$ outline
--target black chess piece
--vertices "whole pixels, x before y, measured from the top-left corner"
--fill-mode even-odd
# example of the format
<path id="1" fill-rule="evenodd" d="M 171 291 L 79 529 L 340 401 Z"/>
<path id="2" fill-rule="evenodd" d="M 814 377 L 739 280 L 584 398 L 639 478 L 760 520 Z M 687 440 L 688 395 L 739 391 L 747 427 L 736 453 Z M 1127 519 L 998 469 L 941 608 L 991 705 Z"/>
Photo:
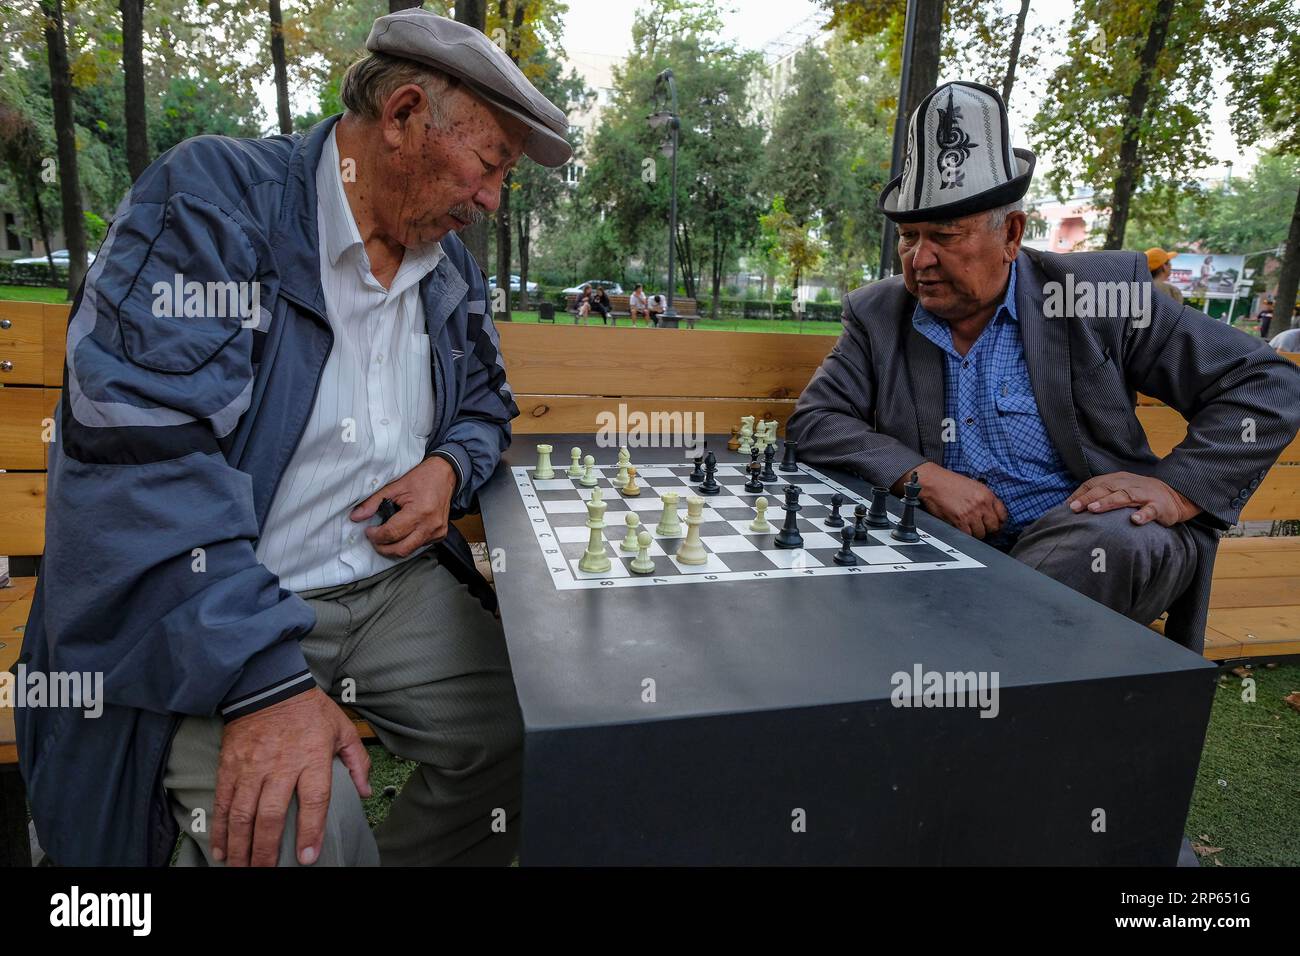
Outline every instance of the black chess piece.
<path id="1" fill-rule="evenodd" d="M 877 486 L 873 486 L 873 497 L 870 511 L 867 516 L 866 523 L 869 528 L 886 529 L 891 526 L 886 508 L 886 503 L 889 492 L 887 488 Z"/>
<path id="2" fill-rule="evenodd" d="M 851 566 L 859 563 L 859 558 L 852 552 L 851 548 L 854 537 L 854 529 L 846 524 L 842 529 L 840 534 L 842 542 L 841 548 L 833 557 L 834 563 L 838 565 Z"/>
<path id="3" fill-rule="evenodd" d="M 774 540 L 776 547 L 784 549 L 795 549 L 802 548 L 804 543 L 797 524 L 797 515 L 802 509 L 798 502 L 801 489 L 794 485 L 787 485 L 785 489 L 785 502 L 783 506 L 786 516 L 783 527 Z"/>
<path id="4" fill-rule="evenodd" d="M 750 463 L 744 467 L 748 470 L 755 464 L 759 463 L 760 450 L 756 442 L 755 444 L 751 445 L 750 458 Z"/>
<path id="5" fill-rule="evenodd" d="M 694 468 L 687 480 L 693 482 L 700 482 L 704 480 L 705 476 L 702 468 L 703 456 L 701 455 L 693 458 Z"/>
<path id="6" fill-rule="evenodd" d="M 762 481 L 771 483 L 779 480 L 777 475 L 773 469 L 773 464 L 776 452 L 775 445 L 771 444 L 766 447 L 764 454 L 764 463 L 761 478 Z"/>
<path id="7" fill-rule="evenodd" d="M 383 498 L 377 510 L 377 513 L 381 520 L 381 524 L 385 523 L 393 517 L 397 512 L 401 510 L 401 506 L 387 498 Z"/>
<path id="8" fill-rule="evenodd" d="M 905 493 L 903 513 L 900 522 L 891 532 L 891 537 L 899 541 L 907 543 L 920 541 L 915 522 L 915 512 L 919 499 L 920 486 L 917 474 L 914 470 L 909 481 L 904 486 Z"/>
<path id="9" fill-rule="evenodd" d="M 760 477 L 760 473 L 761 467 L 757 461 L 751 461 L 747 468 L 749 474 L 749 478 L 744 486 L 744 490 L 750 493 L 761 494 L 765 489 Z"/>
<path id="10" fill-rule="evenodd" d="M 855 505 L 854 516 L 854 540 L 859 541 L 869 541 L 868 526 L 866 522 L 867 516 L 867 510 L 866 506 L 862 504 Z"/>
<path id="11" fill-rule="evenodd" d="M 783 457 L 779 469 L 782 472 L 797 472 L 797 442 L 792 440 L 786 439 L 783 445 Z"/>
<path id="12" fill-rule="evenodd" d="M 831 514 L 825 519 L 824 524 L 826 527 L 835 528 L 841 527 L 845 525 L 845 519 L 838 513 L 845 502 L 843 494 L 837 493 L 831 496 L 830 502 L 832 510 Z"/>
<path id="13" fill-rule="evenodd" d="M 714 477 L 717 465 L 715 456 L 713 452 L 708 452 L 704 460 L 705 473 L 703 482 L 699 485 L 697 490 L 704 495 L 716 495 L 720 493 L 721 487 Z"/>

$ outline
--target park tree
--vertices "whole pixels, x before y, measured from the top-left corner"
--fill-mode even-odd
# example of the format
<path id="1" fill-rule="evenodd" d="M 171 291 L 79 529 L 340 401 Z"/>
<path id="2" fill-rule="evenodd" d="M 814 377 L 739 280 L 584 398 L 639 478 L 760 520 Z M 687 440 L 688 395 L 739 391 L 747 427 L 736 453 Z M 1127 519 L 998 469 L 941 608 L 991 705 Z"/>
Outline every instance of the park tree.
<path id="1" fill-rule="evenodd" d="M 53 122 L 48 99 L 32 95 L 25 72 L 11 67 L 0 72 L 0 160 L 6 173 L 2 195 L 6 204 L 21 211 L 26 224 L 35 226 L 34 234 L 44 245 L 51 282 L 58 282 L 58 274 L 53 261 L 50 210 L 58 208 L 57 195 L 49 182 L 47 159 L 53 151 Z"/>
<path id="2" fill-rule="evenodd" d="M 646 119 L 654 107 L 656 77 L 667 67 L 674 73 L 680 113 L 676 234 L 672 237 L 686 295 L 697 298 L 701 273 L 707 269 L 712 289 L 720 293 L 721 278 L 753 230 L 758 210 L 752 176 L 761 155 L 761 131 L 750 110 L 749 83 L 759 59 L 720 39 L 721 21 L 715 0 L 653 0 L 638 12 L 632 30 L 631 56 L 615 72 L 615 93 L 593 142 L 592 161 L 581 188 L 614 224 L 619 243 L 627 252 L 637 251 L 644 262 L 657 260 L 652 250 L 663 240 L 656 224 L 668 222 L 671 193 L 670 159 L 665 148 L 665 130 L 651 130 Z"/>
<path id="3" fill-rule="evenodd" d="M 129 175 L 133 183 L 143 173 L 151 159 L 148 140 L 143 45 L 144 0 L 119 0 L 122 23 L 122 64 L 124 95 L 124 123 L 126 131 L 126 156 Z"/>
<path id="4" fill-rule="evenodd" d="M 68 291 L 72 296 L 80 286 L 86 271 L 87 243 L 80 188 L 73 97 L 73 86 L 69 63 L 63 0 L 41 0 L 40 6 L 44 21 L 44 31 L 47 48 L 55 133 L 63 227 L 69 253 Z"/>
<path id="5" fill-rule="evenodd" d="M 268 0 L 269 24 L 269 41 L 277 103 L 277 114 L 280 133 L 287 134 L 293 132 L 293 126 L 288 87 L 288 75 L 282 10 L 280 0 Z"/>

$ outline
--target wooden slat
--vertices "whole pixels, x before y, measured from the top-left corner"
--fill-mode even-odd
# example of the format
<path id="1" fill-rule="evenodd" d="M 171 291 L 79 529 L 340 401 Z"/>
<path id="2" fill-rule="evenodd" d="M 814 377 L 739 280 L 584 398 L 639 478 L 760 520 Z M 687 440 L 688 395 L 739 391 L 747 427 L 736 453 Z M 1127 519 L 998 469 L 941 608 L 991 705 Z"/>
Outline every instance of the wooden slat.
<path id="1" fill-rule="evenodd" d="M 623 398 L 599 398 L 546 395 L 515 395 L 521 414 L 511 425 L 515 435 L 577 433 L 594 437 L 607 417 L 616 430 L 621 417 L 633 429 L 638 423 L 632 416 L 639 414 L 646 416 L 647 426 L 657 421 L 669 431 L 686 430 L 688 421 L 691 430 L 698 438 L 697 419 L 685 417 L 700 414 L 704 434 L 726 434 L 745 415 L 775 418 L 779 423 L 779 433 L 795 407 L 793 401 L 716 399 L 691 399 L 667 397 Z M 681 416 L 678 420 L 666 417 L 674 414 Z"/>
<path id="2" fill-rule="evenodd" d="M 1300 603 L 1300 575 L 1265 577 L 1220 577 L 1215 575 L 1213 582 L 1209 608 L 1278 607 Z"/>
<path id="3" fill-rule="evenodd" d="M 44 520 L 46 475 L 42 473 L 12 473 L 0 475 L 0 555 L 40 555 L 44 548 Z"/>
<path id="4" fill-rule="evenodd" d="M 1160 457 L 1166 456 L 1186 437 L 1187 423 L 1178 411 L 1168 406 L 1141 406 L 1137 407 L 1137 414 L 1153 452 Z M 1300 436 L 1289 444 L 1278 457 L 1279 462 L 1300 462 Z"/>
<path id="5" fill-rule="evenodd" d="M 467 515 L 452 522 L 468 542 L 479 542 L 484 541 L 485 537 L 481 515 Z"/>
<path id="6" fill-rule="evenodd" d="M 0 328 L 0 361 L 12 362 L 12 368 L 8 371 L 0 370 L 0 385 L 38 385 L 44 383 L 43 348 L 45 332 L 44 306 L 39 303 L 0 301 L 0 323 L 7 319 L 10 328 Z"/>
<path id="7" fill-rule="evenodd" d="M 1221 546 L 1214 567 L 1214 579 L 1287 577 L 1300 575 L 1300 549 L 1274 550 L 1255 550 L 1226 547 L 1230 542 L 1238 540 L 1248 541 L 1259 540 L 1285 540 L 1300 541 L 1300 537 L 1285 539 L 1226 539 Z"/>
<path id="8" fill-rule="evenodd" d="M 836 341 L 833 336 L 676 330 L 503 324 L 499 329 L 510 382 L 517 394 L 640 396 L 666 395 L 719 398 L 796 398 Z"/>
<path id="9" fill-rule="evenodd" d="M 44 320 L 45 332 L 43 352 L 43 383 L 50 387 L 61 387 L 65 354 L 66 336 L 70 307 L 65 305 L 47 304 L 44 309 Z"/>
<path id="10" fill-rule="evenodd" d="M 1272 656 L 1300 654 L 1300 603 L 1281 606 L 1213 610 L 1210 615 L 1210 627 L 1229 641 L 1239 641 L 1241 656 Z"/>
<path id="11" fill-rule="evenodd" d="M 59 389 L 9 387 L 0 389 L 0 470 L 41 470 L 46 468 L 49 445 L 44 439 L 46 419 L 52 419 L 59 399 Z"/>
<path id="12" fill-rule="evenodd" d="M 0 672 L 7 671 L 16 663 L 21 649 L 23 631 L 31 606 L 31 593 L 34 588 L 34 579 L 21 579 L 23 587 L 14 589 L 25 591 L 27 597 L 0 606 Z M 13 707 L 0 707 L 0 765 L 17 763 L 14 711 Z"/>

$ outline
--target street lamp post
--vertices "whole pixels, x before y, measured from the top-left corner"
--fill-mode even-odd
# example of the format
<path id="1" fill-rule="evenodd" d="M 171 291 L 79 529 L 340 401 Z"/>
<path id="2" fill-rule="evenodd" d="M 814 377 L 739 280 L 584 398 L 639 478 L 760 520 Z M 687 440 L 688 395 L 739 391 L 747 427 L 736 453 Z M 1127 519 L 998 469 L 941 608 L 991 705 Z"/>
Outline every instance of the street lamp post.
<path id="1" fill-rule="evenodd" d="M 679 328 L 679 317 L 674 306 L 675 282 L 675 236 L 677 220 L 677 155 L 680 125 L 674 78 L 671 69 L 665 69 L 656 78 L 654 92 L 656 111 L 648 119 L 651 129 L 669 128 L 671 137 L 667 147 L 671 160 L 670 220 L 668 238 L 668 282 L 666 310 L 659 317 L 659 327 Z M 664 110 L 660 108 L 665 86 L 669 95 L 670 109 Z"/>

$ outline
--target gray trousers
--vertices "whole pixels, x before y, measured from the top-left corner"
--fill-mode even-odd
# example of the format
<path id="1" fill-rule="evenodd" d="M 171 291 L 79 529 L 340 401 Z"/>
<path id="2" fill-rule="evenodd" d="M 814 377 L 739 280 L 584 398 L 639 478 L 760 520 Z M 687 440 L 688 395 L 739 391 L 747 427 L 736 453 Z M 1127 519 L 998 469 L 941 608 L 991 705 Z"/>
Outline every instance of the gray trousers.
<path id="1" fill-rule="evenodd" d="M 1139 526 L 1131 522 L 1132 508 L 1125 508 L 1100 514 L 1072 512 L 1065 503 L 1045 513 L 1025 530 L 1010 551 L 1010 556 L 1141 624 L 1152 624 L 1189 585 L 1196 570 L 1197 552 L 1191 531 L 1183 523 L 1168 529 L 1154 522 Z"/>
<path id="2" fill-rule="evenodd" d="M 509 865 L 516 851 L 522 750 L 522 724 L 500 623 L 439 563 L 431 550 L 368 578 L 342 586 L 299 592 L 318 616 L 314 630 L 300 641 L 307 663 L 321 688 L 365 717 L 388 752 L 419 764 L 395 799 L 384 822 L 371 832 L 358 794 L 341 760 L 336 757 L 322 856 L 315 865 Z M 186 835 L 179 863 L 211 866 L 208 833 L 224 724 L 218 716 L 184 718 L 172 745 L 164 781 L 175 818 Z M 295 865 L 296 796 L 290 807 L 281 844 L 280 865 Z"/>

